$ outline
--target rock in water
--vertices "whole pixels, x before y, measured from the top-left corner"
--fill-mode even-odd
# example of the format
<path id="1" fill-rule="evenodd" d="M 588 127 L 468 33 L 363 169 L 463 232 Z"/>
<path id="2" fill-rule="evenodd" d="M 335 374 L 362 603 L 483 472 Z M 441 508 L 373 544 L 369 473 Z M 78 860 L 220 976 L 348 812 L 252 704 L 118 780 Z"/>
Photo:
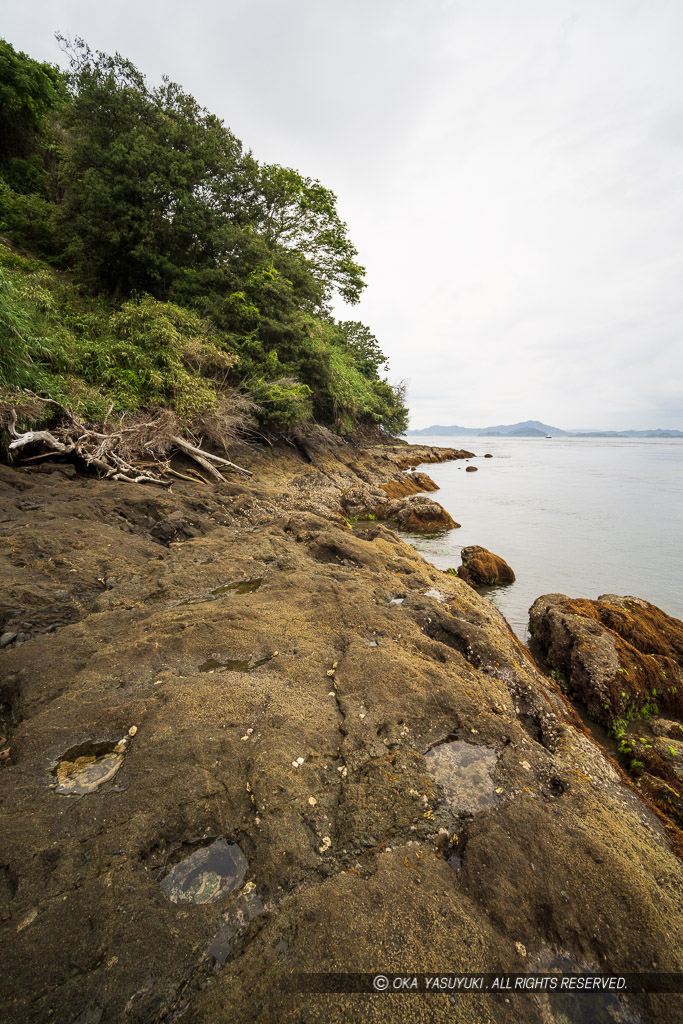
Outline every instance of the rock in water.
<path id="1" fill-rule="evenodd" d="M 421 495 L 413 498 L 409 498 L 404 501 L 396 516 L 400 527 L 406 531 L 420 533 L 432 533 L 450 530 L 459 526 L 439 503 Z"/>
<path id="2" fill-rule="evenodd" d="M 510 584 L 515 581 L 515 574 L 508 564 L 500 557 L 490 552 L 485 548 L 475 545 L 463 548 L 461 553 L 462 564 L 457 571 L 457 575 L 472 586 L 479 585 Z"/>
<path id="3" fill-rule="evenodd" d="M 618 750 L 625 767 L 640 779 L 640 786 L 660 809 L 679 825 L 683 825 L 683 723 L 683 623 L 640 598 L 603 595 L 597 600 L 572 600 L 564 595 L 552 594 L 538 598 L 530 610 L 530 632 L 539 652 L 557 680 L 588 712 L 590 717 L 606 727 L 619 740 Z"/>

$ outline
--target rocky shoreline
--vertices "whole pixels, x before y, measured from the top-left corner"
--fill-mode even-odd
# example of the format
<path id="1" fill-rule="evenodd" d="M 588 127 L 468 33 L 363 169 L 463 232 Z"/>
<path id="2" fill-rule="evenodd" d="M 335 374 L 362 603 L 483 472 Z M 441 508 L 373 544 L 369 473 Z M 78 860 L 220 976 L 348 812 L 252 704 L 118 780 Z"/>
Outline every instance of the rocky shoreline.
<path id="1" fill-rule="evenodd" d="M 683 970 L 679 834 L 589 738 L 557 681 L 541 673 L 500 614 L 465 582 L 432 567 L 389 529 L 393 523 L 430 530 L 451 526 L 425 492 L 429 479 L 406 468 L 472 453 L 412 446 L 352 445 L 318 429 L 291 446 L 238 453 L 254 477 L 217 485 L 177 481 L 172 493 L 78 476 L 69 465 L 0 468 L 3 579 L 1 677 L 0 932 L 3 954 L 0 1019 L 15 1024 L 67 1024 L 345 1021 L 560 1022 L 570 1010 L 547 995 L 317 994 L 291 990 L 298 972 L 392 972 L 600 970 L 614 972 Z M 681 995 L 595 996 L 606 1021 L 682 1021 Z"/>

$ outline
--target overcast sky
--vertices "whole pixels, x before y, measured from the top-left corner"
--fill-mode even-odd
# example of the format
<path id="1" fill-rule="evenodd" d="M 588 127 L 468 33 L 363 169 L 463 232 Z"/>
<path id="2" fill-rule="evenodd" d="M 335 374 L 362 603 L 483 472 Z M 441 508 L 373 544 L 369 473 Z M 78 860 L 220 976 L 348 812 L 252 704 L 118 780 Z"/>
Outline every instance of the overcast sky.
<path id="1" fill-rule="evenodd" d="M 119 50 L 155 81 L 165 72 L 225 121 L 258 158 L 294 167 L 334 190 L 367 273 L 368 288 L 359 307 L 338 314 L 368 323 L 390 358 L 390 379 L 407 381 L 413 427 L 438 423 L 477 426 L 535 418 L 562 427 L 683 427 L 683 58 L 683 3 L 679 0 L 253 0 L 112 0 L 3 0 L 0 30 L 15 46 L 40 59 L 62 62 L 53 32 L 83 36 L 93 49 Z"/>

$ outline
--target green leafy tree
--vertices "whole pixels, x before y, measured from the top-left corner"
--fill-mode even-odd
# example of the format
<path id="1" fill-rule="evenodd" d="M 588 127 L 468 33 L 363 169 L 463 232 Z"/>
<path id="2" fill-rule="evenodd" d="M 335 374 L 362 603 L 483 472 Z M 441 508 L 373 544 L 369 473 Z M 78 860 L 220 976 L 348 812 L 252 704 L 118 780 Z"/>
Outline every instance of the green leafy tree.
<path id="1" fill-rule="evenodd" d="M 51 117 L 63 105 L 66 95 L 66 81 L 61 71 L 53 65 L 36 61 L 22 52 L 16 51 L 10 43 L 0 39 L 0 173 L 11 189 L 23 195 L 46 191 L 46 163 L 47 151 L 53 144 L 51 137 Z"/>
<path id="2" fill-rule="evenodd" d="M 334 322 L 330 309 L 335 293 L 353 305 L 365 287 L 364 272 L 338 211 L 335 193 L 292 169 L 258 162 L 223 123 L 168 78 L 153 88 L 130 60 L 90 50 L 84 42 L 60 40 L 72 63 L 69 76 L 16 52 L 7 44 L 0 48 L 0 128 L 11 144 L 0 160 L 0 229 L 18 244 L 55 257 L 90 295 L 91 311 L 72 293 L 64 304 L 54 301 L 59 288 L 22 284 L 0 284 L 0 331 L 5 332 L 1 374 L 9 387 L 32 381 L 35 389 L 94 408 L 111 395 L 120 410 L 165 404 L 184 418 L 217 409 L 222 385 L 243 386 L 259 407 L 263 425 L 288 429 L 312 417 L 346 433 L 359 421 L 397 430 L 406 428 L 404 389 L 385 380 L 386 359 L 373 333 L 359 321 Z M 15 257 L 4 252 L 5 267 Z"/>
<path id="3" fill-rule="evenodd" d="M 337 197 L 317 181 L 306 177 L 289 168 L 266 164 L 260 167 L 256 176 L 250 216 L 257 231 L 263 235 L 269 245 L 284 248 L 302 258 L 323 287 L 325 300 L 329 300 L 336 290 L 347 303 L 356 304 L 364 287 L 364 268 L 356 262 L 357 251 L 347 236 L 347 226 L 340 218 L 336 207 Z"/>
<path id="4" fill-rule="evenodd" d="M 219 119 L 208 113 L 174 83 L 166 80 L 156 89 L 149 88 L 143 75 L 121 55 L 94 54 L 79 40 L 71 48 L 73 102 L 68 109 L 64 172 L 64 202 L 60 210 L 62 228 L 68 240 L 65 257 L 85 278 L 116 295 L 145 290 L 164 298 L 178 275 L 221 257 L 220 227 L 212 198 L 214 180 L 228 178 L 241 153 L 241 145 Z"/>

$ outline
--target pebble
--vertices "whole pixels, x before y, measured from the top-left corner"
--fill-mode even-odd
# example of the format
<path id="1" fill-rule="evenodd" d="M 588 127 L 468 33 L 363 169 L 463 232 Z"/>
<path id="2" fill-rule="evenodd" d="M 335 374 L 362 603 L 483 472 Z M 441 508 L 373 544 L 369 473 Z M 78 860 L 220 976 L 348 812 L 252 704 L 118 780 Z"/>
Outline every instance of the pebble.
<path id="1" fill-rule="evenodd" d="M 17 927 L 17 932 L 20 932 L 33 923 L 36 919 L 38 915 L 38 911 L 34 908 L 24 917 Z"/>

